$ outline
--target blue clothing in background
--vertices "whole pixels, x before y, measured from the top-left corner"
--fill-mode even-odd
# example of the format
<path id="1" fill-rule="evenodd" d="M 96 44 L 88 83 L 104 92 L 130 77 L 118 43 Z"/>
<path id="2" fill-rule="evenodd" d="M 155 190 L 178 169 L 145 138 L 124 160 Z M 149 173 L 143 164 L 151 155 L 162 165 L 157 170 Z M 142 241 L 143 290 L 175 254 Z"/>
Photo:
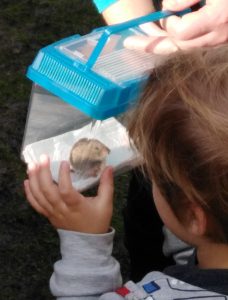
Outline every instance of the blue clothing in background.
<path id="1" fill-rule="evenodd" d="M 111 5 L 118 1 L 119 0 L 93 0 L 93 1 L 97 8 L 100 13 L 101 13 L 107 8 Z"/>

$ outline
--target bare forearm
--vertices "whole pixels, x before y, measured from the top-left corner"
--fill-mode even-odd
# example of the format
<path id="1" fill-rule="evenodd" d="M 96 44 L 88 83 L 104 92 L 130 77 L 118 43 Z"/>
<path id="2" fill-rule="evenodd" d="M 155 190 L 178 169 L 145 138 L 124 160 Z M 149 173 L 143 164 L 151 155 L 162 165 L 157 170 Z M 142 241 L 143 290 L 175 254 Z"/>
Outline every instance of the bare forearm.
<path id="1" fill-rule="evenodd" d="M 138 17 L 145 15 L 155 10 L 152 1 L 153 0 L 120 0 L 110 6 L 105 10 L 104 10 L 102 14 L 107 24 L 114 24 L 122 22 Z"/>

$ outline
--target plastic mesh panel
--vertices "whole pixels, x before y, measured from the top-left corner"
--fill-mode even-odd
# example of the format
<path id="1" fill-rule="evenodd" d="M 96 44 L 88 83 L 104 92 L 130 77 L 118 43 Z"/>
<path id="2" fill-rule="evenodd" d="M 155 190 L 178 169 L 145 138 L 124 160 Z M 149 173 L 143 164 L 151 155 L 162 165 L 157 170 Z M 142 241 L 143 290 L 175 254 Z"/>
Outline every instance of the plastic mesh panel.
<path id="1" fill-rule="evenodd" d="M 98 105 L 103 95 L 104 91 L 101 87 L 90 81 L 85 78 L 79 74 L 75 72 L 70 70 L 63 66 L 53 58 L 47 55 L 45 55 L 42 60 L 38 69 L 40 73 L 46 76 L 62 87 L 68 90 L 78 94 L 78 96 L 82 98 L 89 103 L 94 105 Z"/>

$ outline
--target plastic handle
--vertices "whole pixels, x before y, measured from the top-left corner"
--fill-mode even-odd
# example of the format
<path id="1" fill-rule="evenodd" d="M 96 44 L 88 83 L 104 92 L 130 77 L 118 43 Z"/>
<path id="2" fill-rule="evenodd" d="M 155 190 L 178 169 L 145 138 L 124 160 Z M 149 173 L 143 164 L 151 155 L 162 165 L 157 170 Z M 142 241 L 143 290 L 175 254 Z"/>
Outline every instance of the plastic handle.
<path id="1" fill-rule="evenodd" d="M 87 67 L 92 68 L 98 58 L 104 47 L 109 37 L 113 34 L 129 28 L 133 27 L 149 22 L 154 22 L 168 17 L 174 15 L 181 16 L 187 13 L 191 12 L 191 9 L 186 9 L 184 10 L 179 12 L 163 11 L 154 12 L 147 15 L 122 23 L 109 26 L 106 27 L 97 44 L 89 58 L 86 64 Z"/>

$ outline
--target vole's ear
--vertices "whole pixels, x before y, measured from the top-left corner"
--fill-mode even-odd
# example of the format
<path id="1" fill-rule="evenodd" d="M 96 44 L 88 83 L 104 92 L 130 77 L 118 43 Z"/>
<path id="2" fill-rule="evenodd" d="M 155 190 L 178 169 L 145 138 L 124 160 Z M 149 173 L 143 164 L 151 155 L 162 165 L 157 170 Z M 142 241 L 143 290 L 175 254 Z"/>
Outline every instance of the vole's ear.
<path id="1" fill-rule="evenodd" d="M 108 153 L 109 154 L 111 150 L 110 150 L 107 146 L 106 149 Z"/>
<path id="2" fill-rule="evenodd" d="M 75 173 L 75 169 L 74 171 L 73 167 L 70 166 L 70 171 L 71 173 Z"/>

